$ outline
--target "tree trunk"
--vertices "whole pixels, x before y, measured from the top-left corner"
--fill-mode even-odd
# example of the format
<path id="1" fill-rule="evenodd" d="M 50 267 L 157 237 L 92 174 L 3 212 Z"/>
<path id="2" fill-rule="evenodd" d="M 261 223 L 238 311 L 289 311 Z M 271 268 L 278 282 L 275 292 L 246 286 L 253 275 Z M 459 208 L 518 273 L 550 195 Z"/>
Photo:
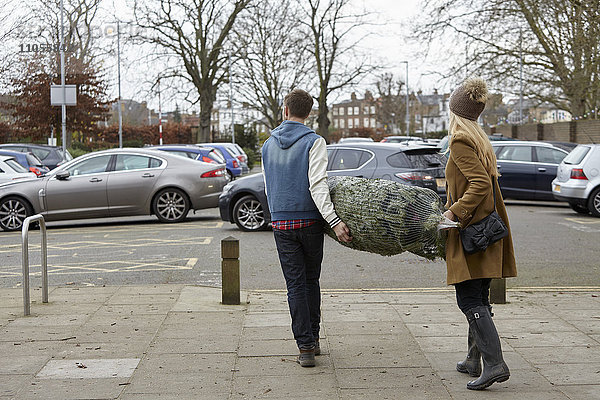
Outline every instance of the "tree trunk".
<path id="1" fill-rule="evenodd" d="M 328 112 L 327 99 L 325 93 L 322 91 L 319 97 L 318 102 L 318 115 L 317 119 L 318 123 L 318 134 L 325 138 L 326 142 L 329 143 L 329 133 L 328 128 L 330 124 L 328 117 Z"/>
<path id="2" fill-rule="evenodd" d="M 205 143 L 211 141 L 211 118 L 214 101 L 214 97 L 212 94 L 213 89 L 205 88 L 204 90 L 200 90 L 200 105 L 199 124 L 199 128 L 197 134 L 197 143 Z"/>

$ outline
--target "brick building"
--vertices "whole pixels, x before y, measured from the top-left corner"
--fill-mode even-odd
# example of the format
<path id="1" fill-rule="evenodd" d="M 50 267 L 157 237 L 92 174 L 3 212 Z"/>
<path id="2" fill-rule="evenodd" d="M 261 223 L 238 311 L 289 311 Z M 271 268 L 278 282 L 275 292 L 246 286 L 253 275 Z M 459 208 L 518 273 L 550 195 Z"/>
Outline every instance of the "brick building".
<path id="1" fill-rule="evenodd" d="M 344 136 L 349 136 L 352 130 L 361 128 L 374 129 L 378 128 L 377 117 L 377 103 L 371 92 L 366 91 L 363 99 L 357 98 L 356 93 L 352 93 L 350 100 L 331 105 L 331 117 L 333 129 L 339 131 Z"/>

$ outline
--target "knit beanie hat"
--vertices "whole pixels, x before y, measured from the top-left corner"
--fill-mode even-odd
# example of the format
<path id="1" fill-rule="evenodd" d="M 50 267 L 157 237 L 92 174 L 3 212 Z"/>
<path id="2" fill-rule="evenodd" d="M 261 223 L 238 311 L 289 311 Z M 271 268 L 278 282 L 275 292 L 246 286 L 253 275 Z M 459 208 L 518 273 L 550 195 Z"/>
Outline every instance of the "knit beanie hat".
<path id="1" fill-rule="evenodd" d="M 488 98 L 488 93 L 487 86 L 484 80 L 480 78 L 471 78 L 466 80 L 463 84 L 454 90 L 450 98 L 449 107 L 454 114 L 472 121 L 476 121 L 485 108 L 485 104 Z"/>

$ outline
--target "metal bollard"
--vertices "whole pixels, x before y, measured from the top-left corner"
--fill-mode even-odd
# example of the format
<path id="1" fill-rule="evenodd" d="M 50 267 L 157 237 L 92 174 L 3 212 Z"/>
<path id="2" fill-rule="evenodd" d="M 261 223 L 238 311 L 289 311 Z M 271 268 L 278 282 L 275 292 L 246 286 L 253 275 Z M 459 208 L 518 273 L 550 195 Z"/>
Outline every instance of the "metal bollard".
<path id="1" fill-rule="evenodd" d="M 39 221 L 42 236 L 41 245 L 42 288 L 42 303 L 48 303 L 48 281 L 47 258 L 47 240 L 45 220 L 42 215 L 36 214 L 25 219 L 22 226 L 22 262 L 23 286 L 24 316 L 30 315 L 30 298 L 29 275 L 29 251 L 28 244 L 29 226 L 31 222 Z"/>
<path id="2" fill-rule="evenodd" d="M 492 279 L 490 287 L 490 303 L 497 304 L 506 304 L 506 278 L 501 278 L 499 279 Z"/>
<path id="3" fill-rule="evenodd" d="M 239 240 L 231 236 L 229 236 L 221 241 L 222 262 L 222 304 L 229 305 L 240 305 L 240 287 L 239 254 Z"/>

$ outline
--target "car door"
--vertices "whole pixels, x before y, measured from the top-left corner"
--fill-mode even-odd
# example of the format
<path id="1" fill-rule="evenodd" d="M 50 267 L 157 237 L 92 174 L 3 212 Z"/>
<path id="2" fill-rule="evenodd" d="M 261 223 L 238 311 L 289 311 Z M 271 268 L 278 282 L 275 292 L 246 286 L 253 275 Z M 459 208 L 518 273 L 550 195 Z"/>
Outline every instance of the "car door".
<path id="1" fill-rule="evenodd" d="M 556 178 L 559 165 L 566 156 L 568 152 L 552 147 L 534 146 L 535 154 L 536 186 L 536 199 L 541 200 L 554 200 L 552 192 L 552 181 Z"/>
<path id="2" fill-rule="evenodd" d="M 149 203 L 151 194 L 156 183 L 159 177 L 166 166 L 166 161 L 158 158 L 145 155 L 135 154 L 117 154 L 113 170 L 109 173 L 107 189 L 109 212 L 111 216 L 142 214 L 150 213 Z"/>
<path id="3" fill-rule="evenodd" d="M 146 214 L 150 213 L 150 197 L 158 179 L 166 166 L 166 161 L 157 157 L 153 157 L 141 154 L 117 154 L 115 160 L 115 165 L 112 171 L 109 173 L 107 191 L 109 212 L 111 216 L 142 214 Z"/>
<path id="4" fill-rule="evenodd" d="M 372 178 L 374 170 L 370 162 L 373 158 L 373 154 L 369 151 L 360 149 L 348 148 L 338 148 L 329 161 L 328 170 L 328 176 L 352 176 L 366 178 Z"/>
<path id="5" fill-rule="evenodd" d="M 499 183 L 504 197 L 518 199 L 535 199 L 536 185 L 536 169 L 533 160 L 533 148 L 529 145 L 502 145 L 497 152 L 498 169 L 501 175 L 499 178 Z"/>
<path id="6" fill-rule="evenodd" d="M 98 155 L 83 160 L 74 164 L 65 170 L 70 174 L 68 178 L 59 180 L 55 175 L 50 177 L 46 183 L 45 194 L 48 219 L 94 218 L 108 216 L 108 204 L 106 190 L 108 173 L 107 171 L 112 155 Z"/>

